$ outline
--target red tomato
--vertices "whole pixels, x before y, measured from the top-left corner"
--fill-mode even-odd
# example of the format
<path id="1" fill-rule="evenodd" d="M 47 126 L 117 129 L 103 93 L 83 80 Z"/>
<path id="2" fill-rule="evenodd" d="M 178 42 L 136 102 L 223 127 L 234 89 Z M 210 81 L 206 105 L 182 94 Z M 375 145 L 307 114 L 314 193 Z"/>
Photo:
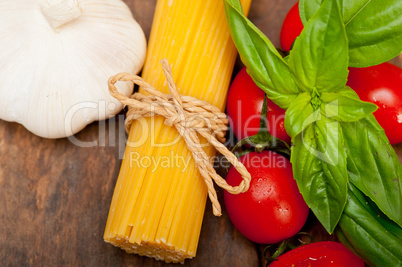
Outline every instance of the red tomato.
<path id="1" fill-rule="evenodd" d="M 239 232 L 252 241 L 263 244 L 271 244 L 276 243 L 293 236 L 298 233 L 306 221 L 309 210 L 298 189 L 296 182 L 293 178 L 292 167 L 290 161 L 284 157 L 272 151 L 264 151 L 260 153 L 253 152 L 243 155 L 240 159 L 252 176 L 249 191 L 236 195 L 224 191 L 224 200 L 227 212 L 232 222 Z M 241 176 L 233 166 L 232 166 L 228 173 L 226 180 L 231 186 L 238 186 L 242 180 Z"/>
<path id="2" fill-rule="evenodd" d="M 365 68 L 349 68 L 349 73 L 347 85 L 356 91 L 361 100 L 371 102 L 377 105 L 378 109 L 374 114 L 379 124 L 383 127 L 388 138 L 391 144 L 396 144 L 402 142 L 402 69 L 389 63 L 381 63 L 383 64 Z"/>
<path id="3" fill-rule="evenodd" d="M 287 15 L 286 16 L 281 29 L 280 37 L 280 41 L 282 50 L 286 51 L 290 51 L 293 43 L 297 36 L 299 36 L 302 30 L 303 30 L 303 26 L 299 13 L 299 9 L 298 5 L 298 1 L 289 11 Z"/>
<path id="4" fill-rule="evenodd" d="M 265 94 L 254 82 L 246 71 L 246 68 L 242 68 L 233 81 L 230 87 L 227 100 L 227 113 L 231 121 L 231 125 L 237 138 L 240 140 L 246 137 L 254 135 L 258 133 L 262 108 Z M 284 123 L 285 111 L 274 104 L 271 100 L 267 99 L 267 123 L 270 134 L 288 143 L 290 142 L 290 138 L 285 129 Z"/>
<path id="5" fill-rule="evenodd" d="M 323 241 L 321 242 L 313 243 L 296 248 L 278 257 L 276 261 L 272 262 L 268 267 L 283 267 L 287 266 L 298 267 L 324 267 L 328 266 L 345 267 L 364 267 L 364 262 L 340 243 L 328 241 Z"/>

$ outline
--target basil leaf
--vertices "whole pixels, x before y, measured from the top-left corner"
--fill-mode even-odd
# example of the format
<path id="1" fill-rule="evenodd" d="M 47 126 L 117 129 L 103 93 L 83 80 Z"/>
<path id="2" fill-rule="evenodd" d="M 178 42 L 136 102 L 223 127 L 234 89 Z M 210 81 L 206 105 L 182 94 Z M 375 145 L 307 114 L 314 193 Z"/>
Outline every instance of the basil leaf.
<path id="1" fill-rule="evenodd" d="M 377 110 L 377 105 L 370 103 L 361 101 L 357 96 L 357 100 L 348 90 L 355 92 L 351 89 L 347 89 L 339 93 L 322 93 L 319 99 L 323 102 L 321 108 L 322 112 L 328 117 L 341 121 L 347 121 L 345 122 L 355 121 L 368 116 Z"/>
<path id="2" fill-rule="evenodd" d="M 300 191 L 307 204 L 327 231 L 331 234 L 337 224 L 346 203 L 347 185 L 346 155 L 343 146 L 342 132 L 338 122 L 327 119 L 323 119 L 314 123 L 309 126 L 301 133 L 291 140 L 294 145 L 292 148 L 291 159 L 294 175 Z"/>
<path id="3" fill-rule="evenodd" d="M 365 194 L 372 199 L 385 214 L 399 225 L 402 226 L 402 196 L 401 175 L 402 169 L 398 158 L 388 140 L 383 130 L 376 121 L 374 115 L 370 116 L 355 122 L 342 122 L 341 124 L 345 140 L 344 146 L 347 154 L 347 166 L 349 173 L 350 181 Z"/>
<path id="4" fill-rule="evenodd" d="M 285 116 L 285 128 L 290 137 L 294 137 L 304 130 L 308 126 L 312 123 L 322 118 L 319 110 L 314 111 L 312 106 L 310 102 L 311 101 L 311 97 L 309 93 L 300 93 L 296 98 L 290 105 L 286 111 Z"/>
<path id="5" fill-rule="evenodd" d="M 400 266 L 402 255 L 401 245 L 402 243 L 402 229 L 383 214 L 379 212 L 374 203 L 364 196 L 357 188 L 350 184 L 348 194 L 348 200 L 341 218 L 339 222 L 338 236 L 340 235 L 340 240 L 343 244 L 346 238 L 347 242 L 346 245 L 352 246 L 354 251 L 366 262 L 371 266 Z"/>
<path id="6" fill-rule="evenodd" d="M 326 0 L 306 25 L 299 37 L 295 41 L 293 48 L 290 53 L 289 58 L 289 65 L 292 72 L 294 74 L 297 85 L 304 91 L 312 92 L 315 87 L 320 92 L 335 92 L 344 88 L 347 80 L 348 72 L 347 68 L 348 64 L 348 43 L 345 30 L 337 1 L 330 0 Z"/>
<path id="7" fill-rule="evenodd" d="M 358 255 L 358 254 L 355 250 L 351 244 L 347 239 L 346 237 L 340 229 L 338 226 L 335 230 L 336 235 L 339 241 L 348 249 L 356 255 Z M 338 224 L 339 226 L 339 223 Z"/>
<path id="8" fill-rule="evenodd" d="M 395 57 L 402 51 L 402 1 L 398 0 L 355 0 L 351 1 L 341 0 L 343 7 L 343 18 L 349 42 L 349 66 L 356 67 L 366 67 L 379 64 Z M 299 4 L 300 16 L 304 25 L 311 18 L 319 8 L 323 0 L 300 0 Z"/>
<path id="9" fill-rule="evenodd" d="M 267 96 L 276 104 L 285 110 L 296 97 L 299 91 L 291 75 L 288 64 L 282 58 L 274 46 L 263 33 L 244 16 L 238 0 L 224 0 L 227 20 L 229 24 L 231 35 L 238 50 L 242 61 L 247 68 L 247 71 L 259 87 L 266 92 Z"/>

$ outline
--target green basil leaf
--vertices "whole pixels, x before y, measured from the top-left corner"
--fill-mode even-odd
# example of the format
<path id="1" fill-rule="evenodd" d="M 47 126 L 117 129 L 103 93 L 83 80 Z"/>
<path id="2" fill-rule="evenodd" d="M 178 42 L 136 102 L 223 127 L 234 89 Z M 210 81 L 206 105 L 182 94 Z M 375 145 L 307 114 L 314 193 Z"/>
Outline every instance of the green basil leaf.
<path id="1" fill-rule="evenodd" d="M 344 234 L 340 229 L 338 226 L 335 230 L 336 235 L 339 241 L 348 249 L 356 255 L 358 255 L 358 254 L 355 250 L 351 243 L 348 240 Z M 339 226 L 339 223 L 338 224 Z"/>
<path id="2" fill-rule="evenodd" d="M 322 93 L 320 96 L 320 100 L 323 102 L 321 106 L 322 111 L 326 117 L 330 117 L 337 120 L 346 122 L 355 121 L 368 116 L 377 110 L 377 105 L 370 103 L 361 101 L 357 96 L 357 100 L 350 91 L 354 91 L 348 88 L 343 91 L 339 93 Z"/>
<path id="3" fill-rule="evenodd" d="M 346 83 L 348 74 L 347 65 L 348 67 L 348 43 L 345 30 L 337 1 L 330 0 L 326 0 L 306 25 L 299 37 L 295 41 L 293 48 L 290 53 L 289 58 L 289 65 L 292 72 L 294 74 L 297 85 L 304 91 L 312 92 L 315 87 L 320 92 L 335 92 L 343 89 Z"/>
<path id="4" fill-rule="evenodd" d="M 346 242 L 346 246 L 352 246 L 354 251 L 366 262 L 371 266 L 400 266 L 402 257 L 402 252 L 401 248 L 402 240 L 402 229 L 383 214 L 376 208 L 374 203 L 364 196 L 365 195 L 350 183 L 348 193 L 348 200 L 343 213 L 339 222 L 339 226 L 337 233 L 342 243 Z"/>
<path id="5" fill-rule="evenodd" d="M 343 18 L 349 42 L 349 65 L 353 67 L 366 67 L 379 64 L 395 57 L 402 52 L 402 1 L 398 0 L 356 0 L 350 1 L 342 0 L 343 10 Z M 323 0 L 300 0 L 299 4 L 300 16 L 304 25 L 314 15 L 319 8 Z"/>
<path id="6" fill-rule="evenodd" d="M 286 109 L 297 95 L 299 91 L 292 77 L 288 66 L 274 46 L 263 33 L 244 16 L 238 0 L 224 0 L 227 19 L 232 37 L 241 57 L 242 61 L 247 68 L 247 71 L 259 87 L 266 92 L 267 96 L 276 104 L 282 108 Z"/>
<path id="7" fill-rule="evenodd" d="M 367 117 L 355 122 L 342 122 L 341 124 L 344 136 L 344 145 L 347 155 L 347 166 L 349 173 L 350 181 L 366 195 L 372 199 L 381 210 L 391 219 L 402 227 L 402 190 L 401 175 L 402 169 L 398 158 L 394 150 L 388 141 L 383 130 L 379 125 L 373 115 Z"/>
<path id="8" fill-rule="evenodd" d="M 290 137 L 294 137 L 304 130 L 308 126 L 312 123 L 320 119 L 321 119 L 321 114 L 318 109 L 314 112 L 313 108 L 310 102 L 311 101 L 311 97 L 309 93 L 300 93 L 296 98 L 290 105 L 286 111 L 285 116 L 285 128 Z"/>
<path id="9" fill-rule="evenodd" d="M 342 132 L 340 127 L 339 122 L 326 119 L 322 119 L 310 125 L 301 133 L 292 139 L 293 144 L 291 158 L 294 175 L 300 191 L 307 204 L 327 231 L 332 233 L 340 218 L 346 202 L 347 188 L 348 179 L 346 165 L 346 155 L 343 146 Z"/>

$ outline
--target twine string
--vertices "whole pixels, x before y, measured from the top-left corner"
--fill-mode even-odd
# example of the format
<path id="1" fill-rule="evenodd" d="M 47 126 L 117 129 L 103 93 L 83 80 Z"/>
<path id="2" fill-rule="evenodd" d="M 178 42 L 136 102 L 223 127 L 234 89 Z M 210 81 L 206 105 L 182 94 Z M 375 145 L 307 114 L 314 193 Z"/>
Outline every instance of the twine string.
<path id="1" fill-rule="evenodd" d="M 228 120 L 225 113 L 221 112 L 220 109 L 206 102 L 193 97 L 181 95 L 179 94 L 173 79 L 171 67 L 165 58 L 161 62 L 164 74 L 169 88 L 170 94 L 164 94 L 157 90 L 139 76 L 126 73 L 120 73 L 111 77 L 108 82 L 109 90 L 110 94 L 123 104 L 129 107 L 125 124 L 127 133 L 133 121 L 144 117 L 161 116 L 165 118 L 164 123 L 169 126 L 174 126 L 185 141 L 188 148 L 191 152 L 199 171 L 205 182 L 208 190 L 208 194 L 212 204 L 214 216 L 221 216 L 221 209 L 213 182 L 214 181 L 220 187 L 233 194 L 238 194 L 247 191 L 249 187 L 251 178 L 249 173 L 242 163 L 238 160 L 236 156 L 223 145 L 227 128 Z M 243 181 L 237 186 L 231 186 L 216 172 L 211 163 L 210 159 L 203 149 L 198 135 L 202 136 L 211 145 L 224 156 L 237 170 L 241 174 Z M 119 81 L 130 81 L 140 86 L 147 94 L 136 93 L 129 97 L 119 92 L 114 84 Z"/>

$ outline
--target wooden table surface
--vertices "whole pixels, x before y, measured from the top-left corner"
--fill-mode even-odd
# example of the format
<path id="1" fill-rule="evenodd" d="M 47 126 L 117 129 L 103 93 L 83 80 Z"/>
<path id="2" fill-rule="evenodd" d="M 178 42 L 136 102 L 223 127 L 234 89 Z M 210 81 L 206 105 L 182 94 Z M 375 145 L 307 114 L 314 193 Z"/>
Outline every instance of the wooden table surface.
<path id="1" fill-rule="evenodd" d="M 69 139 L 49 140 L 37 137 L 18 124 L 0 121 L 0 266 L 53 266 L 161 266 L 166 264 L 155 260 L 126 253 L 118 248 L 104 242 L 102 237 L 115 184 L 119 170 L 126 137 L 124 130 L 124 116 L 122 112 L 116 117 L 106 121 L 91 124 L 75 136 L 80 141 L 96 141 L 98 146 L 87 148 L 77 147 Z M 263 247 L 248 241 L 234 229 L 225 212 L 219 219 L 213 216 L 209 202 L 207 204 L 198 250 L 196 258 L 186 261 L 185 265 L 194 266 L 264 266 L 264 261 L 261 255 Z M 249 17 L 279 48 L 279 34 L 281 25 L 287 11 L 294 4 L 296 0 L 253 0 Z M 156 0 L 126 0 L 134 15 L 143 28 L 148 38 Z M 315 240 L 331 239 L 312 218 L 305 230 L 315 234 Z M 392 60 L 401 67 L 402 58 Z M 402 144 L 395 147 L 401 156 Z M 222 201 L 222 190 L 218 191 Z"/>

